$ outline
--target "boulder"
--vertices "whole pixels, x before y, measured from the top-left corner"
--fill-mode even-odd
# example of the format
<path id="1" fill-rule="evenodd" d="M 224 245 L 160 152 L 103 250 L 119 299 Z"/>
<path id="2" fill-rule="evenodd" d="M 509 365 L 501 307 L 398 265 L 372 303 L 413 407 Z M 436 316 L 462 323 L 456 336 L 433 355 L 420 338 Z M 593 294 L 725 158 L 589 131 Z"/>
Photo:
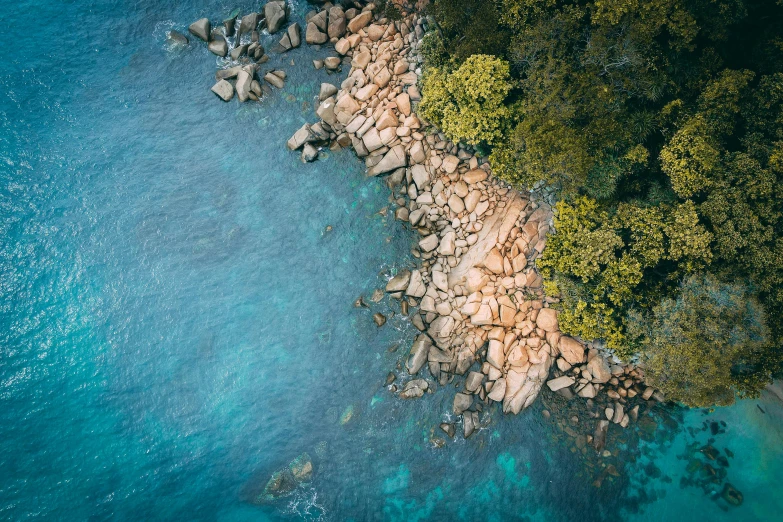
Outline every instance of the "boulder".
<path id="1" fill-rule="evenodd" d="M 473 393 L 477 392 L 480 387 L 482 383 L 484 378 L 484 374 L 480 372 L 471 371 L 468 376 L 466 380 L 465 386 L 467 390 Z"/>
<path id="2" fill-rule="evenodd" d="M 439 240 L 437 234 L 431 234 L 419 240 L 419 246 L 424 252 L 429 252 L 437 248 L 439 244 Z"/>
<path id="3" fill-rule="evenodd" d="M 187 37 L 181 33 L 175 30 L 171 30 L 167 35 L 167 41 L 172 45 L 185 46 L 189 44 L 189 41 Z"/>
<path id="4" fill-rule="evenodd" d="M 407 117 L 410 116 L 411 112 L 410 98 L 407 93 L 401 93 L 396 97 L 395 101 L 400 112 Z"/>
<path id="5" fill-rule="evenodd" d="M 571 377 L 566 375 L 547 381 L 547 385 L 552 391 L 556 391 L 560 389 L 568 387 L 574 384 L 575 380 Z"/>
<path id="6" fill-rule="evenodd" d="M 434 285 L 440 290 L 444 292 L 448 292 L 448 278 L 446 274 L 440 271 L 434 270 L 432 272 L 432 280 Z"/>
<path id="7" fill-rule="evenodd" d="M 488 176 L 487 172 L 478 168 L 473 170 L 469 171 L 463 175 L 463 179 L 466 183 L 473 184 L 486 180 Z"/>
<path id="8" fill-rule="evenodd" d="M 322 32 L 315 23 L 311 22 L 307 24 L 305 39 L 306 43 L 310 45 L 318 45 L 326 43 L 328 40 L 328 35 Z"/>
<path id="9" fill-rule="evenodd" d="M 462 213 L 465 209 L 464 202 L 459 196 L 455 194 L 450 194 L 448 201 L 448 205 L 451 210 L 456 214 Z"/>
<path id="10" fill-rule="evenodd" d="M 411 375 L 416 375 L 427 361 L 432 343 L 431 339 L 425 334 L 420 334 L 415 340 L 411 348 L 409 356 L 405 366 Z"/>
<path id="11" fill-rule="evenodd" d="M 344 13 L 341 7 L 336 6 L 329 9 L 328 14 L 328 26 L 327 31 L 329 38 L 340 38 L 345 34 L 347 25 Z"/>
<path id="12" fill-rule="evenodd" d="M 306 143 L 303 148 L 301 157 L 303 162 L 311 162 L 316 160 L 318 156 L 318 149 L 311 144 L 310 143 Z M 385 323 L 385 317 L 384 320 Z"/>
<path id="13" fill-rule="evenodd" d="M 232 11 L 227 18 L 223 20 L 223 24 L 225 33 L 227 37 L 233 37 L 235 33 L 236 27 L 236 23 L 240 10 L 237 8 Z"/>
<path id="14" fill-rule="evenodd" d="M 343 61 L 338 57 L 331 56 L 324 59 L 324 65 L 327 70 L 336 71 L 340 66 Z"/>
<path id="15" fill-rule="evenodd" d="M 567 336 L 561 336 L 558 346 L 562 357 L 570 364 L 573 365 L 584 363 L 585 359 L 584 346 L 577 340 Z"/>
<path id="16" fill-rule="evenodd" d="M 307 482 L 311 479 L 313 470 L 312 462 L 308 453 L 304 453 L 289 463 L 289 468 L 295 479 L 300 483 Z"/>
<path id="17" fill-rule="evenodd" d="M 576 393 L 581 397 L 586 398 L 594 398 L 596 395 L 596 391 L 594 386 L 590 382 L 581 389 Z"/>
<path id="18" fill-rule="evenodd" d="M 607 383 L 612 377 L 612 375 L 607 360 L 600 356 L 593 357 L 586 366 L 592 375 L 592 381 L 596 383 Z"/>
<path id="19" fill-rule="evenodd" d="M 238 37 L 240 37 L 244 34 L 248 34 L 257 29 L 259 21 L 259 13 L 254 12 L 246 15 L 241 18 L 239 30 Z"/>
<path id="20" fill-rule="evenodd" d="M 455 252 L 455 245 L 456 235 L 454 231 L 448 231 L 443 237 L 440 242 L 438 249 L 438 253 L 445 256 L 452 256 Z"/>
<path id="21" fill-rule="evenodd" d="M 209 42 L 211 29 L 211 25 L 208 18 L 202 18 L 191 24 L 188 29 L 190 33 L 206 42 Z"/>
<path id="22" fill-rule="evenodd" d="M 245 69 L 241 69 L 237 75 L 237 79 L 235 89 L 240 102 L 245 102 L 249 97 L 250 88 L 252 80 L 252 76 Z"/>
<path id="23" fill-rule="evenodd" d="M 225 57 L 228 53 L 228 45 L 226 40 L 220 35 L 215 35 L 208 45 L 209 51 L 216 55 L 221 57 Z"/>
<path id="24" fill-rule="evenodd" d="M 465 439 L 469 438 L 475 431 L 478 426 L 478 412 L 465 412 L 463 416 L 463 434 Z"/>
<path id="25" fill-rule="evenodd" d="M 398 273 L 387 283 L 386 288 L 386 292 L 401 292 L 406 290 L 409 284 L 411 276 L 411 272 L 408 270 L 403 270 Z"/>
<path id="26" fill-rule="evenodd" d="M 558 331 L 557 311 L 550 308 L 543 308 L 539 310 L 536 322 L 537 327 L 541 328 L 546 332 L 553 332 Z"/>
<path id="27" fill-rule="evenodd" d="M 493 339 L 489 341 L 489 346 L 487 351 L 486 360 L 489 364 L 502 371 L 505 361 L 504 346 L 501 341 Z"/>
<path id="28" fill-rule="evenodd" d="M 231 83 L 224 79 L 222 79 L 213 86 L 210 90 L 214 93 L 224 101 L 228 102 L 233 98 L 234 92 L 234 88 Z"/>
<path id="29" fill-rule="evenodd" d="M 363 11 L 363 12 L 351 19 L 348 23 L 348 30 L 353 33 L 357 33 L 371 22 L 373 18 L 373 15 L 371 11 Z"/>
<path id="30" fill-rule="evenodd" d="M 381 161 L 373 167 L 368 170 L 368 175 L 373 176 L 389 172 L 401 167 L 405 167 L 407 163 L 405 149 L 403 145 L 397 145 L 387 152 Z"/>
<path id="31" fill-rule="evenodd" d="M 329 83 L 321 83 L 319 95 L 319 101 L 322 101 L 337 93 L 338 91 L 337 87 Z"/>
<path id="32" fill-rule="evenodd" d="M 593 435 L 593 440 L 592 444 L 597 453 L 601 453 L 605 446 L 609 425 L 609 420 L 600 420 L 597 425 Z"/>
<path id="33" fill-rule="evenodd" d="M 470 408 L 473 402 L 473 396 L 469 394 L 461 393 L 457 393 L 454 398 L 453 405 L 453 411 L 455 415 L 460 415 L 464 412 Z"/>
<path id="34" fill-rule="evenodd" d="M 294 23 L 289 26 L 287 32 L 292 48 L 298 48 L 301 44 L 301 29 L 299 23 Z"/>
<path id="35" fill-rule="evenodd" d="M 237 78 L 239 71 L 243 70 L 242 66 L 238 65 L 227 69 L 221 69 L 216 72 L 215 77 L 216 81 L 223 79 Z"/>
<path id="36" fill-rule="evenodd" d="M 236 62 L 241 56 L 246 55 L 249 47 L 247 44 L 243 44 L 237 46 L 230 51 L 230 58 Z"/>
<path id="37" fill-rule="evenodd" d="M 282 78 L 278 75 L 273 73 L 274 72 L 269 72 L 264 75 L 264 80 L 270 84 L 277 88 L 284 88 L 284 82 Z"/>
<path id="38" fill-rule="evenodd" d="M 502 256 L 496 247 L 493 247 L 487 254 L 483 262 L 484 265 L 487 269 L 496 274 L 502 274 L 504 271 L 503 260 Z"/>
<path id="39" fill-rule="evenodd" d="M 404 388 L 400 394 L 400 398 L 406 399 L 421 398 L 427 390 L 429 385 L 426 380 L 422 379 L 414 379 L 405 384 Z"/>
<path id="40" fill-rule="evenodd" d="M 445 432 L 452 439 L 455 435 L 455 427 L 453 423 L 441 423 L 439 426 L 441 430 Z"/>
<path id="41" fill-rule="evenodd" d="M 423 297 L 426 292 L 426 287 L 425 287 L 421 273 L 419 270 L 413 270 L 411 274 L 410 282 L 406 291 L 406 295 L 413 297 Z"/>
<path id="42" fill-rule="evenodd" d="M 360 104 L 349 94 L 345 94 L 336 102 L 334 109 L 335 119 L 344 125 L 349 123 L 353 117 L 361 108 Z"/>
<path id="43" fill-rule="evenodd" d="M 270 1 L 264 7 L 264 13 L 266 21 L 267 29 L 270 34 L 274 34 L 281 29 L 287 18 L 287 10 L 285 1 Z"/>
<path id="44" fill-rule="evenodd" d="M 311 132 L 311 128 L 309 124 L 306 123 L 288 140 L 287 145 L 290 150 L 295 150 L 308 143 L 314 139 L 314 137 Z"/>

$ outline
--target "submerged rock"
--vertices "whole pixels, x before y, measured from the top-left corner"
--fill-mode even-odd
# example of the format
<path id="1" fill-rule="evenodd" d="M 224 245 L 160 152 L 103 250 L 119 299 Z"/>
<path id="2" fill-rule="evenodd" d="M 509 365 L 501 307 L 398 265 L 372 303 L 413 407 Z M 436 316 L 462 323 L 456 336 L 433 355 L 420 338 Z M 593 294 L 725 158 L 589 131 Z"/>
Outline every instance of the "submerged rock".
<path id="1" fill-rule="evenodd" d="M 313 468 L 312 462 L 310 456 L 306 452 L 294 459 L 288 466 L 296 481 L 300 483 L 307 482 L 312 478 Z"/>
<path id="2" fill-rule="evenodd" d="M 170 44 L 174 45 L 185 46 L 189 44 L 189 41 L 187 37 L 181 33 L 175 30 L 171 30 L 167 35 L 167 39 Z"/>
<path id="3" fill-rule="evenodd" d="M 744 497 L 742 493 L 732 485 L 729 482 L 725 483 L 720 495 L 725 501 L 734 506 L 739 506 L 743 503 Z"/>
<path id="4" fill-rule="evenodd" d="M 386 322 L 387 320 L 385 316 L 380 313 L 376 313 L 372 316 L 374 321 L 378 327 L 382 327 Z"/>

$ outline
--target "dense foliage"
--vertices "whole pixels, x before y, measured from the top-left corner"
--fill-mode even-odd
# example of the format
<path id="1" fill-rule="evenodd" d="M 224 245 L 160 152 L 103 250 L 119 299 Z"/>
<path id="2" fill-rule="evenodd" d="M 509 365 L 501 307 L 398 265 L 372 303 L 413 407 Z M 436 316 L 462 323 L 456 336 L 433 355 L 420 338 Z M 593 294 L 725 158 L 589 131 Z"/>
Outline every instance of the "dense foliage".
<path id="1" fill-rule="evenodd" d="M 711 275 L 693 275 L 685 280 L 676 299 L 666 298 L 653 309 L 653 321 L 648 325 L 641 323 L 648 331 L 638 333 L 644 338 L 645 367 L 648 381 L 670 396 L 678 397 L 690 404 L 698 406 L 709 406 L 713 404 L 730 404 L 734 398 L 733 386 L 741 389 L 745 386 L 746 372 L 752 370 L 768 339 L 762 310 L 756 299 L 741 285 L 720 283 Z"/>
<path id="2" fill-rule="evenodd" d="M 425 117 L 440 125 L 451 138 L 473 144 L 489 152 L 494 173 L 520 187 L 548 186 L 558 191 L 555 228 L 539 266 L 545 277 L 547 293 L 561 297 L 563 331 L 589 339 L 603 339 L 623 356 L 640 355 L 654 374 L 656 365 L 694 381 L 666 386 L 672 397 L 695 404 L 726 403 L 729 390 L 753 394 L 780 369 L 783 322 L 783 0 L 434 0 L 430 7 L 438 26 L 421 45 L 426 60 L 422 107 Z M 716 309 L 746 301 L 770 335 L 750 329 L 739 337 L 736 328 L 751 328 L 743 309 L 722 313 L 723 322 L 695 321 L 709 310 L 686 308 L 706 287 L 718 288 L 731 298 L 704 306 Z M 754 356 L 710 374 L 711 386 L 700 384 L 693 370 L 710 357 L 735 357 L 752 352 Z M 704 329 L 702 338 L 726 345 L 717 347 L 691 341 Z M 683 324 L 665 330 L 650 328 L 675 319 Z"/>

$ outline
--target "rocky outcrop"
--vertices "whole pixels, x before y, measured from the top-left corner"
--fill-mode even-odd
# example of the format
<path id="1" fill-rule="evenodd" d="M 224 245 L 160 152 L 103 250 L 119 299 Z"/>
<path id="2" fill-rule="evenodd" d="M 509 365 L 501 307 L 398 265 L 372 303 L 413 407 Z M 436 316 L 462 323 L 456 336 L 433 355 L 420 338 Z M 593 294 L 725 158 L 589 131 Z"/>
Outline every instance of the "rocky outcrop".
<path id="1" fill-rule="evenodd" d="M 379 19 L 368 9 L 349 18 L 345 29 L 331 25 L 343 10 L 334 7 L 309 16 L 306 42 L 320 45 L 330 37 L 342 59 L 335 58 L 335 64 L 350 64 L 350 71 L 339 86 L 321 86 L 316 113 L 332 147 L 350 146 L 365 161 L 368 176 L 386 176 L 397 206 L 394 215 L 407 223 L 419 234 L 412 254 L 420 260 L 417 270 L 402 270 L 388 282 L 385 289 L 392 299 L 399 299 L 412 324 L 422 332 L 414 342 L 404 364 L 409 374 L 418 377 L 407 384 L 399 396 L 414 399 L 428 390 L 422 384 L 424 372 L 442 387 L 458 379 L 465 384 L 454 398 L 453 412 L 461 417 L 466 438 L 480 427 L 480 405 L 497 401 L 504 412 L 517 414 L 534 402 L 546 382 L 549 391 L 570 397 L 592 398 L 604 388 L 622 386 L 614 374 L 614 366 L 594 348 L 560 333 L 556 299 L 544 296 L 541 277 L 534 264 L 546 246 L 546 238 L 552 226 L 552 209 L 546 204 L 514 190 L 492 176 L 490 166 L 470 150 L 450 141 L 416 116 L 416 104 L 421 98 L 416 85 L 420 71 L 415 53 L 419 22 L 413 15 L 397 23 Z M 289 141 L 289 148 L 307 147 L 312 133 L 304 126 Z"/>

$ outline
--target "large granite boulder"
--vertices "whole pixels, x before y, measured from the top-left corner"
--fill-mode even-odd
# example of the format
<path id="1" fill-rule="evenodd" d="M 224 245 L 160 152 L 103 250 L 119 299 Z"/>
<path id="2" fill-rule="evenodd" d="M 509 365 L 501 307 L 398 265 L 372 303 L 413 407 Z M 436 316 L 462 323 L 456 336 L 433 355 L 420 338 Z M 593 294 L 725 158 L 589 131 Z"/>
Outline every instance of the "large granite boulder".
<path id="1" fill-rule="evenodd" d="M 234 88 L 231 83 L 224 79 L 220 79 L 210 90 L 214 93 L 224 101 L 228 102 L 233 98 L 234 92 Z"/>
<path id="2" fill-rule="evenodd" d="M 271 1 L 266 4 L 264 8 L 264 12 L 266 20 L 267 28 L 270 34 L 273 34 L 280 30 L 287 19 L 287 9 L 285 1 Z"/>
<path id="3" fill-rule="evenodd" d="M 190 33 L 206 42 L 209 42 L 211 29 L 211 25 L 208 18 L 202 18 L 191 24 L 188 29 Z"/>

